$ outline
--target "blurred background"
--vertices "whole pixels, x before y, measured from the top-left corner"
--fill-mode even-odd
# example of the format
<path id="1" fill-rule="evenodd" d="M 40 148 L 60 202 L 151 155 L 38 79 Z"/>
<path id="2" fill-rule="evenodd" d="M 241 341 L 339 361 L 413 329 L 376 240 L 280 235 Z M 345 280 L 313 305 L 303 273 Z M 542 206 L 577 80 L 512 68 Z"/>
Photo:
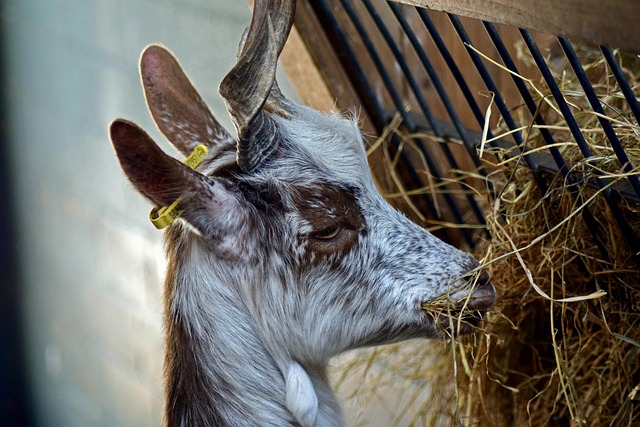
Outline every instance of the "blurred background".
<path id="1" fill-rule="evenodd" d="M 146 219 L 150 207 L 128 184 L 118 165 L 107 136 L 107 125 L 118 116 L 138 122 L 167 152 L 177 155 L 156 129 L 146 109 L 137 70 L 140 51 L 150 43 L 161 43 L 173 51 L 217 118 L 232 131 L 226 110 L 217 94 L 218 84 L 234 63 L 237 43 L 251 16 L 246 1 L 212 0 L 3 0 L 0 7 L 2 54 L 2 112 L 0 132 L 0 426 L 159 426 L 162 420 L 162 285 L 164 270 L 161 235 Z M 292 96 L 286 83 L 282 90 Z"/>

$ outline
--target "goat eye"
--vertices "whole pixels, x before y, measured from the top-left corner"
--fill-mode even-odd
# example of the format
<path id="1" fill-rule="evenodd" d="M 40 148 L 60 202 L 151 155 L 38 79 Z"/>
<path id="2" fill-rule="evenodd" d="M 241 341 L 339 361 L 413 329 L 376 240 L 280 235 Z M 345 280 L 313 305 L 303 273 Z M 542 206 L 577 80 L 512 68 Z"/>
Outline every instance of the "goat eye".
<path id="1" fill-rule="evenodd" d="M 323 241 L 331 240 L 338 236 L 340 234 L 341 228 L 337 226 L 331 226 L 317 232 L 313 234 L 313 238 Z"/>

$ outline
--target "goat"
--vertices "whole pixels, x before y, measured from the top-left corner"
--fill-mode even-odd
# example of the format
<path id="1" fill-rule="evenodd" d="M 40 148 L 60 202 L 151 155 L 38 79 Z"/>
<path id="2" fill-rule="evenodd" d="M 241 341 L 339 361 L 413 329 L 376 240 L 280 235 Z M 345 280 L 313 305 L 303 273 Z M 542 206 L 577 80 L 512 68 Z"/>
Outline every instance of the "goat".
<path id="1" fill-rule="evenodd" d="M 172 54 L 157 44 L 146 48 L 139 63 L 147 105 L 160 131 L 186 156 L 203 143 L 209 150 L 195 170 L 164 153 L 144 131 L 129 121 L 117 118 L 110 126 L 110 138 L 124 173 L 139 192 L 157 206 L 173 205 L 175 221 L 164 234 L 168 264 L 164 294 L 166 341 L 165 372 L 165 423 L 170 426 L 342 426 L 342 413 L 328 384 L 326 369 L 329 358 L 351 349 L 417 338 L 444 337 L 451 326 L 427 315 L 421 305 L 448 294 L 455 305 L 482 312 L 494 305 L 496 293 L 485 274 L 476 276 L 476 286 L 470 286 L 463 276 L 478 269 L 478 262 L 470 255 L 449 246 L 393 209 L 378 193 L 369 170 L 362 138 L 356 120 L 319 112 L 285 99 L 275 82 L 276 63 L 292 25 L 295 0 L 256 0 L 250 28 L 241 45 L 236 65 L 224 79 L 219 88 L 237 131 L 237 141 L 216 121 Z M 474 326 L 464 322 L 454 333 L 470 333 Z"/>

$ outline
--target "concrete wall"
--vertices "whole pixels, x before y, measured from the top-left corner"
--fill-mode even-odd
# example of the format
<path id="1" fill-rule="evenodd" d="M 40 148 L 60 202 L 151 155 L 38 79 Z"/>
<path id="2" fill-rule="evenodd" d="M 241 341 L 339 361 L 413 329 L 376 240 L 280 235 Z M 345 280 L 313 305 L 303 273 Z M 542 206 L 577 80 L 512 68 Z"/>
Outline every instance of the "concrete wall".
<path id="1" fill-rule="evenodd" d="M 6 62 L 9 157 L 15 184 L 19 268 L 23 278 L 21 311 L 24 324 L 29 384 L 37 426 L 159 426 L 162 420 L 162 371 L 161 287 L 164 271 L 161 236 L 146 219 L 150 207 L 124 179 L 108 140 L 107 125 L 118 115 L 139 122 L 168 152 L 173 152 L 154 127 L 145 107 L 136 66 L 141 51 L 148 43 L 161 43 L 172 49 L 217 117 L 231 130 L 230 121 L 217 93 L 217 86 L 235 59 L 236 44 L 251 15 L 244 0 L 5 0 L 0 15 L 7 36 L 3 48 Z"/>

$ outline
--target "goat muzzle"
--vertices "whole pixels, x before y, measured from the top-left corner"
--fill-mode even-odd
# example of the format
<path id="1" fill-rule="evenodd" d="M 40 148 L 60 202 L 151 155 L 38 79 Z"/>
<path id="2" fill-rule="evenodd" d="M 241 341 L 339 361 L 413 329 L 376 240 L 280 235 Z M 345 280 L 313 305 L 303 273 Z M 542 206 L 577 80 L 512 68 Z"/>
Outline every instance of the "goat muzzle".
<path id="1" fill-rule="evenodd" d="M 451 295 L 450 297 L 453 302 L 454 307 L 458 309 L 465 310 L 487 311 L 489 309 L 496 303 L 496 292 L 495 287 L 491 284 L 489 276 L 486 272 L 482 272 L 476 281 L 472 285 L 470 292 L 467 290 L 458 291 Z"/>
<path id="2" fill-rule="evenodd" d="M 495 288 L 491 283 L 487 272 L 482 272 L 477 278 L 468 282 L 469 286 L 458 290 L 438 300 L 423 304 L 423 309 L 434 321 L 445 336 L 455 336 L 473 333 L 482 319 L 484 313 L 496 304 L 497 297 Z"/>

